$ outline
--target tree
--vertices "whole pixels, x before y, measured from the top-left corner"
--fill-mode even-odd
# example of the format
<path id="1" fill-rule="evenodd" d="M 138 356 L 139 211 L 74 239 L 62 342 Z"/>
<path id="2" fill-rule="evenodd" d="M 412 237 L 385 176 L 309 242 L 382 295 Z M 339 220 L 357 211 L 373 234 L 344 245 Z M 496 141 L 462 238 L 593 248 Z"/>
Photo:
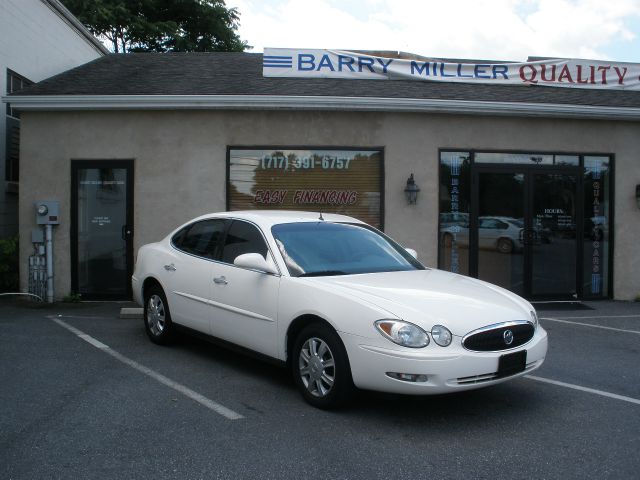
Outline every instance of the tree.
<path id="1" fill-rule="evenodd" d="M 105 38 L 111 42 L 115 53 L 131 51 L 176 52 L 199 51 L 242 51 L 251 47 L 239 38 L 237 31 L 240 15 L 236 8 L 227 8 L 224 0 L 62 0 L 66 7 L 97 37 Z"/>

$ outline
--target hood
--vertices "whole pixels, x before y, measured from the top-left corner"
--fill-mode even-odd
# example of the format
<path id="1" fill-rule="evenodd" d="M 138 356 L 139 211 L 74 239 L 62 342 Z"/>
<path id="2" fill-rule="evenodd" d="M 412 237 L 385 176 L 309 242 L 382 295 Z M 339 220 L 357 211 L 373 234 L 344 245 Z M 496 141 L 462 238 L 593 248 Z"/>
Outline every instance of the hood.
<path id="1" fill-rule="evenodd" d="M 449 328 L 454 335 L 463 336 L 473 330 L 485 326 L 506 321 L 521 320 L 531 320 L 530 311 L 534 309 L 526 300 L 498 286 L 460 275 L 433 269 L 325 277 L 314 277 L 312 281 L 322 283 L 331 288 L 341 290 L 345 294 L 375 305 L 389 312 L 391 318 L 397 317 L 418 325 L 428 331 L 433 325 L 440 324 Z"/>

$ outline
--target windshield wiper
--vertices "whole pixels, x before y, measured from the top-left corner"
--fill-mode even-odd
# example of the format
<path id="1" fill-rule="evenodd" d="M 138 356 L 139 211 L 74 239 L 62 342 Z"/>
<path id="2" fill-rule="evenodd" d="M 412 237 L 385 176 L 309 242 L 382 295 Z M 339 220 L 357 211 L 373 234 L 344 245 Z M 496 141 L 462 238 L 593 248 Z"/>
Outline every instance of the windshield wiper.
<path id="1" fill-rule="evenodd" d="M 304 277 L 323 276 L 344 275 L 346 275 L 346 272 L 337 270 L 326 270 L 324 271 L 320 271 L 306 272 L 298 276 L 299 277 Z"/>

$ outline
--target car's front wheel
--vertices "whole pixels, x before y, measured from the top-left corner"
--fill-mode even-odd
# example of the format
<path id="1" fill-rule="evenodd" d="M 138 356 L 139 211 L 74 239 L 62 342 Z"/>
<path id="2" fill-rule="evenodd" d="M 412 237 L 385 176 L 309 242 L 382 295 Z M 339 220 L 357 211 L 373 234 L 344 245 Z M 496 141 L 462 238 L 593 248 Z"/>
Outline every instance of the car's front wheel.
<path id="1" fill-rule="evenodd" d="M 324 409 L 334 408 L 345 404 L 352 395 L 354 388 L 347 354 L 344 345 L 334 330 L 325 324 L 317 323 L 305 327 L 300 333 L 295 341 L 291 363 L 292 370 L 295 382 L 306 401 L 316 407 Z"/>
<path id="2" fill-rule="evenodd" d="M 501 253 L 507 254 L 512 252 L 514 247 L 513 243 L 510 239 L 506 238 L 500 238 L 497 243 L 497 250 Z"/>
<path id="3" fill-rule="evenodd" d="M 172 322 L 168 304 L 164 292 L 161 287 L 154 285 L 145 289 L 144 302 L 144 318 L 145 330 L 151 341 L 157 344 L 164 345 L 171 343 L 174 339 L 174 328 Z"/>

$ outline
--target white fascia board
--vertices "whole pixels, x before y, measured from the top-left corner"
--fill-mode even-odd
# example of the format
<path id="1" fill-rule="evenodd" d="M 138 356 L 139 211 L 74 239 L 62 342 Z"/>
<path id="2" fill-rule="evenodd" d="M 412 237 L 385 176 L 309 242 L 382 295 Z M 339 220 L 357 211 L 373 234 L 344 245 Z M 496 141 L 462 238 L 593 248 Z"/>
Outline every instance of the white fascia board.
<path id="1" fill-rule="evenodd" d="M 361 97 L 310 96 L 252 95 L 125 95 L 87 96 L 81 95 L 47 96 L 40 95 L 28 96 L 2 97 L 2 101 L 21 111 L 48 111 L 117 110 L 165 110 L 188 109 L 227 110 L 281 110 L 369 111 L 384 112 L 422 112 L 456 114 L 518 116 L 621 120 L 632 121 L 640 120 L 640 108 L 578 105 L 572 104 L 555 104 L 426 99 Z"/>

